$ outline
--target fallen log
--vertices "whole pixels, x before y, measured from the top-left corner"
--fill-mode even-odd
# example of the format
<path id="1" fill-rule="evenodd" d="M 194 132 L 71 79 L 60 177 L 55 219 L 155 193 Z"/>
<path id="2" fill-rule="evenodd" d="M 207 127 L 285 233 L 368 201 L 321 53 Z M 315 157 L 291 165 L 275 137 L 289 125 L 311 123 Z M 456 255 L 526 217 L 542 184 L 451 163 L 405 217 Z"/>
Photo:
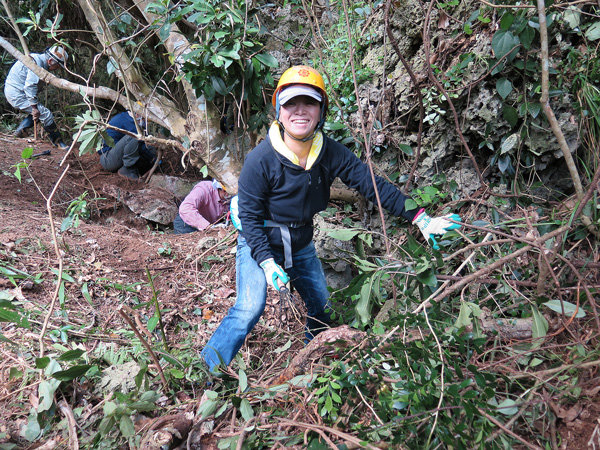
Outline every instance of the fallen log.
<path id="1" fill-rule="evenodd" d="M 306 373 L 307 369 L 311 363 L 329 354 L 334 354 L 339 348 L 344 349 L 355 345 L 359 345 L 367 336 L 365 332 L 351 328 L 346 324 L 336 328 L 331 328 L 319 334 L 304 347 L 292 360 L 288 366 L 274 381 L 270 383 L 271 386 L 283 384 L 298 375 Z"/>

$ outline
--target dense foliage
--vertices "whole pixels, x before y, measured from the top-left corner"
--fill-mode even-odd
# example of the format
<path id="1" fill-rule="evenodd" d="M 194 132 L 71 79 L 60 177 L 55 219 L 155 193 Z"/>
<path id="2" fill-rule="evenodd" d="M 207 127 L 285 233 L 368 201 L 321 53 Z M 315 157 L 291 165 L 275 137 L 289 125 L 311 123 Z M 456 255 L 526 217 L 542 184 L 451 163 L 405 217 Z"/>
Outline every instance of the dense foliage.
<path id="1" fill-rule="evenodd" d="M 394 97 L 391 72 L 388 58 L 376 66 L 365 63 L 376 45 L 395 36 L 384 31 L 384 22 L 416 4 L 391 2 L 341 2 L 334 9 L 293 1 L 260 7 L 285 9 L 295 16 L 306 39 L 286 40 L 283 49 L 306 51 L 306 60 L 326 73 L 332 101 L 326 131 L 375 165 L 377 172 L 397 182 L 413 181 L 419 126 L 429 139 L 453 132 L 459 149 L 473 149 L 472 167 L 486 175 L 476 190 L 445 173 L 456 162 L 447 157 L 438 173 L 413 189 L 411 202 L 436 214 L 459 211 L 465 223 L 462 229 L 447 234 L 438 252 L 417 239 L 407 223 L 386 216 L 384 224 L 368 212 L 369 206 L 333 205 L 321 215 L 332 239 L 353 249 L 335 257 L 351 268 L 353 279 L 349 286 L 331 292 L 336 325 L 348 324 L 362 333 L 356 342 L 343 342 L 332 332 L 331 347 L 284 384 L 274 383 L 281 372 L 295 364 L 287 349 L 303 340 L 301 325 L 291 334 L 272 329 L 262 343 L 236 359 L 228 373 L 213 379 L 205 373 L 193 345 L 199 327 L 182 320 L 165 328 L 161 298 L 151 275 L 132 286 L 108 278 L 93 281 L 95 288 L 112 293 L 144 314 L 144 333 L 126 317 L 134 312 L 120 309 L 124 322 L 110 330 L 123 338 L 119 346 L 89 350 L 85 340 L 64 325 L 49 332 L 57 343 L 45 357 L 32 350 L 23 356 L 28 368 L 8 367 L 9 380 L 27 385 L 39 376 L 37 407 L 31 407 L 21 438 L 33 442 L 58 431 L 60 397 L 77 402 L 76 385 L 99 385 L 103 370 L 132 361 L 138 370 L 128 391 L 104 397 L 90 395 L 97 414 L 84 416 L 81 405 L 74 408 L 77 419 L 88 422 L 80 441 L 85 448 L 140 448 L 144 435 L 133 422 L 141 416 L 157 417 L 167 403 L 174 413 L 176 393 L 205 394 L 196 419 L 232 428 L 214 439 L 219 448 L 353 448 L 504 449 L 524 444 L 531 448 L 559 448 L 561 411 L 574 404 L 592 404 L 598 393 L 588 389 L 589 367 L 596 367 L 600 318 L 597 312 L 600 209 L 598 201 L 600 110 L 598 47 L 600 40 L 600 11 L 591 1 L 569 6 L 547 4 L 541 23 L 536 6 L 494 8 L 482 3 L 452 0 L 433 7 L 440 29 L 422 38 L 431 43 L 437 38 L 436 61 L 425 65 L 405 98 Z M 163 43 L 169 38 L 172 26 L 184 23 L 192 45 L 179 62 L 184 71 L 172 80 L 186 80 L 209 101 L 232 107 L 235 122 L 241 118 L 251 131 L 261 131 L 268 122 L 268 93 L 278 62 L 265 47 L 267 30 L 261 25 L 259 10 L 242 1 L 197 1 L 149 3 L 148 10 L 161 18 L 150 28 Z M 17 352 L 18 342 L 5 336 L 4 330 L 39 330 L 41 312 L 25 309 L 13 291 L 0 292 L 1 341 L 10 352 Z M 92 302 L 88 284 L 75 267 L 57 276 L 58 316 L 69 316 L 70 295 Z M 500 116 L 477 132 L 464 125 L 471 94 L 476 92 L 499 106 Z M 15 288 L 25 281 L 41 284 L 43 276 L 21 265 L 19 251 L 2 250 L 1 273 Z M 573 125 L 569 145 L 583 189 L 578 193 L 574 174 L 564 169 L 565 157 L 544 100 L 559 109 L 559 128 Z M 90 195 L 83 194 L 66 209 L 62 232 L 93 218 Z M 216 271 L 233 246 L 229 242 L 196 265 L 199 275 Z M 551 195 L 537 195 L 548 166 L 558 166 L 571 176 L 547 187 Z M 133 19 L 120 11 L 112 25 L 123 35 L 132 34 Z M 26 23 L 39 32 L 57 25 L 33 14 Z M 183 258 L 166 243 L 156 250 L 160 256 L 179 264 Z M 405 52 L 422 65 L 421 39 Z M 389 98 L 387 116 L 371 105 Z M 145 303 L 137 295 L 141 288 L 153 294 Z M 20 174 L 27 169 L 26 155 L 15 167 Z M 543 58 L 544 38 L 551 48 L 549 60 Z M 451 40 L 452 51 L 444 55 L 443 39 Z M 481 53 L 477 42 L 488 42 L 489 53 Z M 100 142 L 89 134 L 89 149 Z M 377 102 L 364 92 L 378 91 Z M 401 99 L 410 103 L 404 115 Z M 170 345 L 175 337 L 186 345 Z"/>

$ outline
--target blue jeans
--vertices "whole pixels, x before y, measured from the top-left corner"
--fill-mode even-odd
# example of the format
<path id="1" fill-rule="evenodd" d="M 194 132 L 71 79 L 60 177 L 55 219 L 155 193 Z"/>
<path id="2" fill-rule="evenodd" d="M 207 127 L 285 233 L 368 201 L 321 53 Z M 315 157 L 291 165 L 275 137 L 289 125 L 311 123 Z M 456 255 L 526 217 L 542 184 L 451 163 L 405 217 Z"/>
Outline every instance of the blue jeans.
<path id="1" fill-rule="evenodd" d="M 178 213 L 175 219 L 174 218 L 173 224 L 174 234 L 185 234 L 194 232 L 198 231 L 198 229 L 189 225 L 183 221 L 183 220 Z"/>
<path id="2" fill-rule="evenodd" d="M 242 346 L 247 336 L 259 320 L 265 309 L 267 293 L 267 283 L 263 270 L 251 256 L 249 247 L 244 238 L 239 236 L 236 259 L 236 274 L 237 294 L 236 303 L 229 311 L 201 353 L 211 371 L 222 361 L 226 366 L 231 362 Z M 329 294 L 323 269 L 315 251 L 313 242 L 293 255 L 293 266 L 286 271 L 293 285 L 304 301 L 307 308 L 306 339 L 310 340 L 330 323 L 329 302 Z M 283 266 L 284 255 L 273 250 L 273 255 L 277 263 Z"/>

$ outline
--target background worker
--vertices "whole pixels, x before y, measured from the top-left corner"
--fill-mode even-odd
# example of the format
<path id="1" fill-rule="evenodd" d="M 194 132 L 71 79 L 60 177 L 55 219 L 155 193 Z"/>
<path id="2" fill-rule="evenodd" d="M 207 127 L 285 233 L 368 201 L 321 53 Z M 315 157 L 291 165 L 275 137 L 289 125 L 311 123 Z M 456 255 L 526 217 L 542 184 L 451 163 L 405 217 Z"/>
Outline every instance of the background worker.
<path id="1" fill-rule="evenodd" d="M 110 126 L 119 129 L 107 128 L 106 132 L 113 140 L 114 144 L 112 147 L 105 142 L 103 146 L 98 152 L 100 155 L 100 163 L 105 170 L 111 172 L 117 172 L 122 176 L 135 180 L 139 180 L 140 172 L 144 173 L 150 169 L 154 163 L 156 156 L 156 152 L 151 146 L 147 146 L 143 140 L 139 140 L 134 137 L 124 133 L 122 130 L 137 134 L 136 121 L 141 128 L 145 130 L 146 123 L 141 115 L 129 111 L 125 111 L 114 116 L 108 123 Z"/>
<path id="2" fill-rule="evenodd" d="M 205 346 L 201 354 L 212 373 L 220 363 L 228 365 L 235 356 L 264 311 L 268 284 L 277 289 L 290 282 L 305 302 L 307 310 L 306 339 L 309 340 L 330 324 L 329 293 L 324 273 L 313 243 L 313 216 L 327 207 L 332 183 L 337 176 L 349 187 L 355 189 L 372 202 L 377 202 L 369 168 L 346 147 L 327 137 L 322 131 L 328 104 L 323 77 L 309 66 L 296 66 L 286 70 L 280 79 L 272 100 L 276 116 L 265 140 L 249 153 L 242 169 L 238 185 L 239 220 L 235 218 L 236 201 L 232 200 L 232 221 L 240 231 L 236 260 L 237 299 L 235 303 Z M 424 210 L 406 210 L 405 205 L 406 197 L 393 185 L 376 176 L 376 183 L 382 205 L 393 215 L 404 218 L 417 225 L 427 240 L 432 239 L 433 246 L 438 248 L 434 237 L 461 226 L 447 219 L 461 221 L 457 214 L 434 218 L 427 215 Z"/>
<path id="3" fill-rule="evenodd" d="M 179 212 L 173 223 L 174 234 L 184 234 L 206 229 L 223 217 L 227 213 L 228 207 L 228 195 L 223 186 L 218 180 L 214 179 L 213 181 L 202 181 L 195 185 L 191 192 L 189 193 L 179 207 Z"/>
<path id="4" fill-rule="evenodd" d="M 27 130 L 34 126 L 34 121 L 40 121 L 54 145 L 64 150 L 70 147 L 63 142 L 54 120 L 52 112 L 39 102 L 38 97 L 39 88 L 42 82 L 36 74 L 25 66 L 21 61 L 16 61 L 11 68 L 5 81 L 4 93 L 7 100 L 13 107 L 28 114 L 19 125 L 14 133 L 16 137 L 22 138 L 27 136 Z M 55 45 L 40 54 L 31 52 L 30 56 L 39 67 L 49 71 L 54 71 L 65 66 L 68 55 L 63 47 Z"/>

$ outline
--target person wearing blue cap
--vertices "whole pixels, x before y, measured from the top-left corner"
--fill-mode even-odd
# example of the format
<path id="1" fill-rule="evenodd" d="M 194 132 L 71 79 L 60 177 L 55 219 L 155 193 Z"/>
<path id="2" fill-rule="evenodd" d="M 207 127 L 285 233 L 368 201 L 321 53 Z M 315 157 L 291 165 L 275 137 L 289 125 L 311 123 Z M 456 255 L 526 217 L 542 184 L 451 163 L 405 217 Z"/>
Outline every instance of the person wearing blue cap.
<path id="1" fill-rule="evenodd" d="M 106 130 L 107 134 L 112 138 L 114 144 L 111 146 L 105 141 L 102 148 L 98 152 L 100 156 L 100 162 L 105 171 L 115 172 L 124 177 L 133 180 L 139 180 L 140 176 L 140 172 L 144 173 L 151 168 L 154 163 L 156 156 L 156 150 L 151 146 L 147 144 L 143 141 L 122 131 L 138 134 L 136 123 L 144 132 L 147 124 L 141 115 L 128 110 L 117 114 L 108 123 L 111 127 Z M 141 102 L 135 102 L 142 106 Z"/>
<path id="2" fill-rule="evenodd" d="M 185 234 L 209 228 L 211 225 L 217 222 L 227 214 L 229 197 L 224 187 L 218 180 L 214 179 L 213 181 L 202 181 L 195 185 L 191 192 L 187 195 L 179 207 L 179 212 L 173 222 L 174 234 Z"/>

